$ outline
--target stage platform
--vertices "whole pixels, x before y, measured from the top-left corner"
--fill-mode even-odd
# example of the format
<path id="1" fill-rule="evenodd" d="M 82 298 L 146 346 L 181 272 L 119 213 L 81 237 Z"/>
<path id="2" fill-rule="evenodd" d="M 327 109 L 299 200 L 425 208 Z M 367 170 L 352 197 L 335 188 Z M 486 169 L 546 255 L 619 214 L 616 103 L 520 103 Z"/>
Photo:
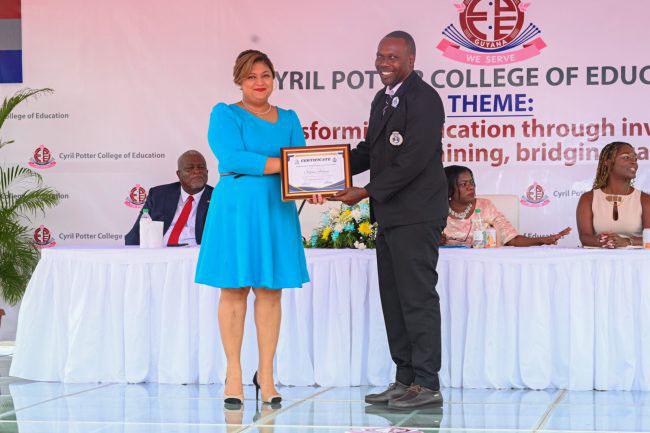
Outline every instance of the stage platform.
<path id="1" fill-rule="evenodd" d="M 364 404 L 363 395 L 377 388 L 365 387 L 279 387 L 285 399 L 280 408 L 256 405 L 254 390 L 251 386 L 245 387 L 245 400 L 242 410 L 224 410 L 221 385 L 107 384 L 98 383 L 74 384 L 29 381 L 6 376 L 12 358 L 5 356 L 0 358 L 0 432 L 55 433 L 73 432 L 130 433 L 222 433 L 324 433 L 367 432 L 493 432 L 633 432 L 650 431 L 650 392 L 608 391 L 604 392 L 553 390 L 534 391 L 512 390 L 443 389 L 445 404 L 440 408 L 398 412 Z"/>

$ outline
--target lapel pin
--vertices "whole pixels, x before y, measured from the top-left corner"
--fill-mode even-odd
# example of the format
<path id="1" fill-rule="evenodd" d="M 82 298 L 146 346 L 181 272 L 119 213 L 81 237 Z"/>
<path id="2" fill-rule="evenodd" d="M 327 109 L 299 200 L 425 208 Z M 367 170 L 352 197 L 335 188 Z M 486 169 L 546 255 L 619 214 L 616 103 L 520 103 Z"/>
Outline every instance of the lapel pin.
<path id="1" fill-rule="evenodd" d="M 398 106 L 399 102 L 399 97 L 395 96 L 392 100 L 391 104 L 393 108 L 396 108 Z"/>
<path id="2" fill-rule="evenodd" d="M 401 134 L 397 131 L 393 131 L 390 136 L 389 139 L 390 144 L 394 146 L 400 146 L 403 142 L 403 138 Z"/>

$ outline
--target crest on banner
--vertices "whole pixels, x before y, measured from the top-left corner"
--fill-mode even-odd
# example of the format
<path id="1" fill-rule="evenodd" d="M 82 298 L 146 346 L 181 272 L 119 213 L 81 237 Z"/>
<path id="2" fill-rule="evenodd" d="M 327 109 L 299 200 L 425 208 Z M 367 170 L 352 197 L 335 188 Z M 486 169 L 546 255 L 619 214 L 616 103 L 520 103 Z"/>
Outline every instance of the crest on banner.
<path id="1" fill-rule="evenodd" d="M 541 207 L 545 206 L 550 203 L 550 200 L 544 189 L 542 185 L 535 182 L 528 187 L 525 194 L 521 197 L 520 202 L 523 205 L 530 207 Z"/>
<path id="2" fill-rule="evenodd" d="M 546 45 L 540 36 L 541 31 L 533 22 L 525 26 L 526 12 L 531 3 L 520 0 L 466 0 L 454 4 L 458 14 L 458 27 L 454 24 L 448 25 L 442 32 L 445 37 L 440 42 L 437 48 L 442 51 L 444 56 L 463 63 L 482 65 L 500 65 L 523 61 L 539 54 Z"/>
<path id="3" fill-rule="evenodd" d="M 30 167 L 38 169 L 45 169 L 50 168 L 56 165 L 56 162 L 53 157 L 50 150 L 43 145 L 41 145 L 34 150 L 33 155 L 28 164 Z"/>
<path id="4" fill-rule="evenodd" d="M 134 208 L 142 208 L 146 200 L 147 196 L 146 190 L 139 184 L 136 184 L 129 192 L 124 202 L 126 206 Z"/>
<path id="5" fill-rule="evenodd" d="M 33 236 L 33 240 L 35 247 L 40 249 L 45 248 L 53 247 L 57 244 L 53 239 L 52 234 L 48 228 L 42 225 L 35 229 Z"/>

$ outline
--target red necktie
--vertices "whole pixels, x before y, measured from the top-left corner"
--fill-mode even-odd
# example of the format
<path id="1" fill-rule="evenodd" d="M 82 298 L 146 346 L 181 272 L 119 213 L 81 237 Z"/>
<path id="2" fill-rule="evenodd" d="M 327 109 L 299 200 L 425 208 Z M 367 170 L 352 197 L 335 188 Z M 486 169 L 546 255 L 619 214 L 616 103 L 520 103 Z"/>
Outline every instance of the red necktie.
<path id="1" fill-rule="evenodd" d="M 194 200 L 193 196 L 189 196 L 180 214 L 178 219 L 173 228 L 167 245 L 173 245 L 178 244 L 181 232 L 187 223 L 190 214 L 192 209 L 192 204 Z"/>

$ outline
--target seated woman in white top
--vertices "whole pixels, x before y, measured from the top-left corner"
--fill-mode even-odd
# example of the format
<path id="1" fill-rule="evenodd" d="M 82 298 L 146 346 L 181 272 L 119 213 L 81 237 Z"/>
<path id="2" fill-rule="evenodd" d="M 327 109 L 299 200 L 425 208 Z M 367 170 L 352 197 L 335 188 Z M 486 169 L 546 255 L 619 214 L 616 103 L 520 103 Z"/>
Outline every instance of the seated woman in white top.
<path id="1" fill-rule="evenodd" d="M 612 142 L 605 146 L 601 152 L 595 180 L 592 190 L 585 193 L 580 198 L 577 209 L 577 224 L 581 243 L 585 246 L 609 248 L 621 248 L 636 245 L 642 245 L 642 232 L 644 228 L 650 228 L 650 196 L 631 186 L 638 169 L 637 156 L 634 148 L 630 144 L 622 142 Z"/>

